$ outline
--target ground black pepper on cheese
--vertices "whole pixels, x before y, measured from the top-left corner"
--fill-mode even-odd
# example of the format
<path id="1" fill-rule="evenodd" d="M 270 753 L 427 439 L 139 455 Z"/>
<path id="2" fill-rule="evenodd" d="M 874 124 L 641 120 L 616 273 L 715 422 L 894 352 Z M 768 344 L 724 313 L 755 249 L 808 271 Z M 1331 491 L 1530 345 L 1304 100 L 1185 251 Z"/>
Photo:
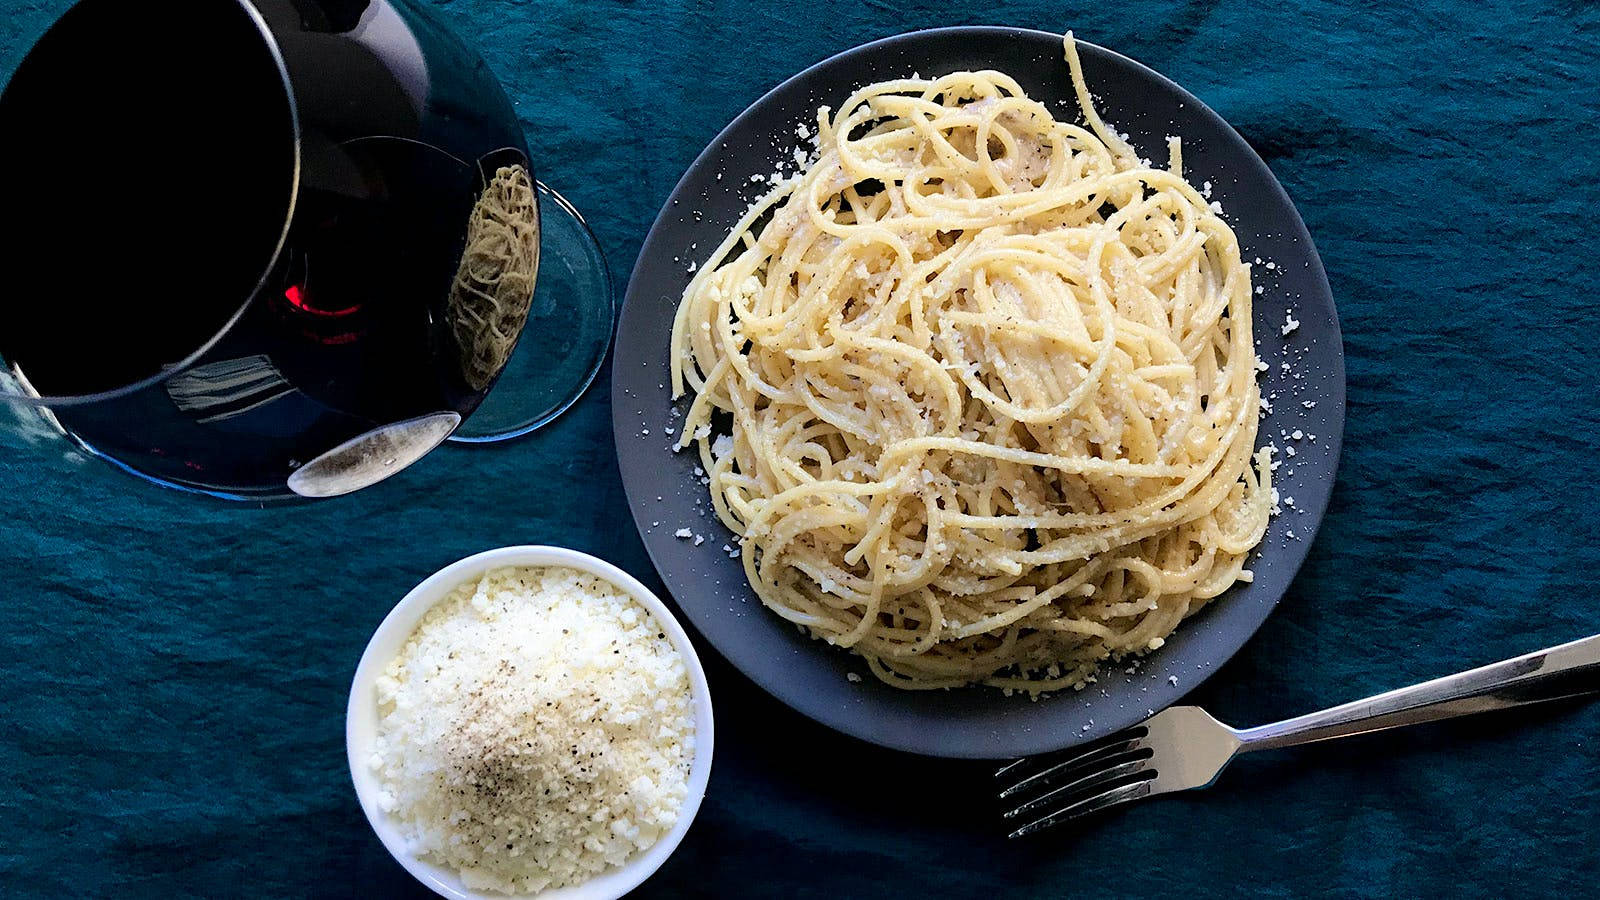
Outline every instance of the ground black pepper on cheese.
<path id="1" fill-rule="evenodd" d="M 585 881 L 645 850 L 672 829 L 684 800 L 694 747 L 694 725 L 688 676 L 681 656 L 648 612 L 619 589 L 596 576 L 560 567 L 499 569 L 458 588 L 431 610 L 377 683 L 381 717 L 372 766 L 381 783 L 380 805 L 400 826 L 415 855 L 458 871 L 468 888 L 525 894 Z"/>

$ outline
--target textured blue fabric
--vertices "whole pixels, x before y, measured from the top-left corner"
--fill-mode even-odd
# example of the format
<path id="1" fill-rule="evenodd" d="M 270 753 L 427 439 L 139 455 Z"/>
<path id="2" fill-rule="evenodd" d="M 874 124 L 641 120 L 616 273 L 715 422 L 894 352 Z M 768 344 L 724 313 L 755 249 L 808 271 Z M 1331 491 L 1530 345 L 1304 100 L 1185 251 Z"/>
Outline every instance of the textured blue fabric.
<path id="1" fill-rule="evenodd" d="M 1600 208 L 1600 9 L 1588 2 L 1176 2 L 954 4 L 826 0 L 801 7 L 736 0 L 434 0 L 440 12 L 484 53 L 518 102 L 544 175 L 591 215 L 621 282 L 659 205 L 695 153 L 738 111 L 788 74 L 855 43 L 918 27 L 978 22 L 1066 29 L 1143 60 L 1196 92 L 1250 139 L 1294 196 L 1323 254 L 1345 326 L 1350 402 L 1343 466 L 1326 525 L 1294 590 L 1252 643 L 1193 698 L 1233 724 L 1255 724 L 1599 631 L 1592 576 L 1600 569 L 1600 421 L 1595 209 Z M 383 485 L 347 500 L 262 512 L 145 488 L 37 433 L 0 436 L 0 895 L 421 895 L 370 834 L 348 785 L 342 739 L 347 683 L 367 636 L 396 598 L 443 563 L 494 545 L 547 542 L 595 552 L 656 583 L 629 521 L 612 454 L 606 377 L 571 413 L 529 439 L 499 450 L 443 450 Z M 640 895 L 859 896 L 1522 896 L 1593 895 L 1600 863 L 1600 706 L 1563 705 L 1245 760 L 1213 790 L 1147 804 L 1079 833 L 1008 847 L 983 798 L 985 767 L 904 757 L 831 734 L 772 701 L 706 650 L 721 732 L 709 797 L 686 844 Z M 8 72 L 67 0 L 10 0 L 0 21 L 0 71 Z"/>

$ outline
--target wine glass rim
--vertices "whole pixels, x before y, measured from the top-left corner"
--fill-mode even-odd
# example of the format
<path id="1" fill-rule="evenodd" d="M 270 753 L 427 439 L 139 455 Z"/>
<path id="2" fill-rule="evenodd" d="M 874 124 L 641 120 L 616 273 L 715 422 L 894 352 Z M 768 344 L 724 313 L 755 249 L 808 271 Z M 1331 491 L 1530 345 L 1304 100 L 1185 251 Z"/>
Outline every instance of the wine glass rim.
<path id="1" fill-rule="evenodd" d="M 15 367 L 6 365 L 0 372 L 13 378 L 20 392 L 5 380 L 0 380 L 0 400 L 48 408 L 83 406 L 124 397 L 153 386 L 190 368 L 228 334 L 259 295 L 282 255 L 297 208 L 302 166 L 302 135 L 299 106 L 281 46 L 253 0 L 232 0 L 255 27 L 274 64 L 284 95 L 289 115 L 291 131 L 292 162 L 289 194 L 276 244 L 254 286 L 248 291 L 238 307 L 210 338 L 174 365 L 153 375 L 104 391 L 66 395 L 43 395 L 38 392 Z"/>

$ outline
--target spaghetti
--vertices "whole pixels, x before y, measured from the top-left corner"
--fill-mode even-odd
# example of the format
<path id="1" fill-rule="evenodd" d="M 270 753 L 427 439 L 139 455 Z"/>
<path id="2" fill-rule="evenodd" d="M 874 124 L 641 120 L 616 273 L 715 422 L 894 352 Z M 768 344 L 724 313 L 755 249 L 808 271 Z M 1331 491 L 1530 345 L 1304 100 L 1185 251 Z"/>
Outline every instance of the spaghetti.
<path id="1" fill-rule="evenodd" d="M 738 535 L 748 581 L 767 607 L 820 639 L 852 649 L 892 686 L 927 689 L 979 683 L 1034 693 L 1088 683 L 1101 661 L 1158 648 L 1183 619 L 1250 574 L 1245 557 L 1263 539 L 1270 507 L 1268 451 L 1253 455 L 1260 401 L 1251 328 L 1251 278 L 1232 230 L 1183 177 L 1179 142 L 1169 138 L 1169 168 L 1154 169 L 1096 115 L 1070 33 L 1064 47 L 1086 128 L 1057 120 L 1002 72 L 982 71 L 877 83 L 860 89 L 835 113 L 819 109 L 817 160 L 758 200 L 688 286 L 677 312 L 671 343 L 673 394 L 694 393 L 679 446 L 697 443 L 719 519 Z"/>

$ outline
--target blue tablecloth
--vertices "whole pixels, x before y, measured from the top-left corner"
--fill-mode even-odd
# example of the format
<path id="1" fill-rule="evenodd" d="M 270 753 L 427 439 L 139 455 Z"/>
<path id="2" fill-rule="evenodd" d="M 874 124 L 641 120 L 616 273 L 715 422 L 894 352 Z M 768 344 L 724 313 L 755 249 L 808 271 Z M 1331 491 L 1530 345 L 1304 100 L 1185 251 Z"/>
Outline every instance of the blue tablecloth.
<path id="1" fill-rule="evenodd" d="M 434 0 L 441 14 L 483 51 L 517 100 L 544 175 L 590 214 L 621 282 L 657 209 L 692 156 L 738 111 L 792 71 L 865 40 L 924 26 L 984 22 L 1066 29 L 1135 57 L 1182 82 L 1231 121 L 1264 156 L 1298 203 L 1325 260 L 1346 330 L 1350 401 L 1343 466 L 1327 522 L 1293 591 L 1254 641 L 1193 698 L 1233 724 L 1255 724 L 1600 631 L 1593 577 L 1600 571 L 1600 372 L 1596 210 L 1600 208 L 1600 7 L 1584 2 L 1236 2 L 1006 3 L 983 11 L 926 2 L 768 4 L 726 0 Z M 419 893 L 369 832 L 348 784 L 342 738 L 347 683 L 370 631 L 405 590 L 446 562 L 490 546 L 539 541 L 594 551 L 658 586 L 626 511 L 609 435 L 607 377 L 572 412 L 531 438 L 498 450 L 443 450 L 383 485 L 344 500 L 263 512 L 146 488 L 38 433 L 0 437 L 0 895 L 342 895 Z M 705 649 L 721 732 L 708 799 L 685 845 L 640 895 L 899 896 L 1559 895 L 1594 891 L 1600 867 L 1600 706 L 1563 705 L 1245 760 L 1216 789 L 1145 805 L 1079 833 L 1009 847 L 983 798 L 985 767 L 905 757 L 832 734 L 774 702 Z M 0 70 L 7 73 L 68 0 L 10 0 L 0 23 Z"/>

